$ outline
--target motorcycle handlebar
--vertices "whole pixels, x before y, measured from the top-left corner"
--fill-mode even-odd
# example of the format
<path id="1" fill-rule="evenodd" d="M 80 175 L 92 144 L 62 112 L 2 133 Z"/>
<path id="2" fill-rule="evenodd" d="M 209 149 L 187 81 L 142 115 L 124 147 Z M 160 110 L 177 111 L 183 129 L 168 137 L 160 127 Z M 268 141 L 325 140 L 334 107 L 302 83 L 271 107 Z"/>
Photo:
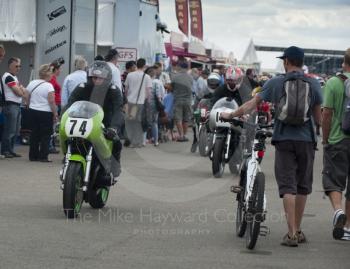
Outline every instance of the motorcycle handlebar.
<path id="1" fill-rule="evenodd" d="M 233 124 L 235 126 L 239 126 L 243 128 L 245 127 L 243 126 L 250 126 L 254 127 L 257 125 L 253 123 L 252 123 L 236 118 L 229 119 L 225 119 L 220 116 L 220 120 L 224 122 L 228 122 Z M 258 124 L 258 128 L 260 129 L 264 129 L 273 128 L 274 126 L 274 124 L 270 123 L 272 124 L 266 124 L 268 125 L 262 124 Z"/>

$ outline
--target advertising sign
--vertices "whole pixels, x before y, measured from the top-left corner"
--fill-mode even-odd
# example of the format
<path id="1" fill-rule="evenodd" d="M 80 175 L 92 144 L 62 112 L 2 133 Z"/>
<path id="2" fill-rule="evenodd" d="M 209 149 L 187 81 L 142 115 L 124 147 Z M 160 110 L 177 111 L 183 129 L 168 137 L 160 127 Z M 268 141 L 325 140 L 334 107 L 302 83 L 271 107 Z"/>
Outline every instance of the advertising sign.
<path id="1" fill-rule="evenodd" d="M 137 60 L 137 49 L 135 48 L 125 48 L 117 47 L 115 48 L 118 52 L 118 62 L 122 62 L 135 61 Z"/>
<path id="2" fill-rule="evenodd" d="M 68 0 L 37 0 L 37 20 L 36 43 L 36 49 L 35 66 L 38 71 L 39 66 L 46 63 L 50 63 L 55 60 L 59 59 L 64 60 L 65 64 L 62 65 L 59 80 L 62 80 L 69 72 L 69 66 L 71 58 L 71 40 L 72 10 L 72 1 Z"/>

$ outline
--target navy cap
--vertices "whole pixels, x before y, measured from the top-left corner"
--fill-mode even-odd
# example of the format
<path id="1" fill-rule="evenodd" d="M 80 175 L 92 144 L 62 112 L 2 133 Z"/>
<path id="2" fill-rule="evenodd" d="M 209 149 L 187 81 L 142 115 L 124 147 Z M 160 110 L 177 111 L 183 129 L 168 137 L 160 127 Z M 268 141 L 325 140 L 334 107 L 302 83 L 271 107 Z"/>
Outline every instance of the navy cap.
<path id="1" fill-rule="evenodd" d="M 286 59 L 294 59 L 299 60 L 297 59 L 303 60 L 304 56 L 304 50 L 300 48 L 295 46 L 291 46 L 284 50 L 284 52 L 282 56 L 276 57 L 282 59 L 288 58 Z"/>

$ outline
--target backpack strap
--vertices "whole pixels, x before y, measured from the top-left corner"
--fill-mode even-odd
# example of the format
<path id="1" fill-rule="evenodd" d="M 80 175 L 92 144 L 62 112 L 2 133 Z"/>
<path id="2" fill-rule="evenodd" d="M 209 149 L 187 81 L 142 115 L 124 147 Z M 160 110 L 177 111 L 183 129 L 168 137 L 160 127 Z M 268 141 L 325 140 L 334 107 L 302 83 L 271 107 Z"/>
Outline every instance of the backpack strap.
<path id="1" fill-rule="evenodd" d="M 348 77 L 341 73 L 339 74 L 337 74 L 336 77 L 337 77 L 344 82 L 348 79 Z"/>

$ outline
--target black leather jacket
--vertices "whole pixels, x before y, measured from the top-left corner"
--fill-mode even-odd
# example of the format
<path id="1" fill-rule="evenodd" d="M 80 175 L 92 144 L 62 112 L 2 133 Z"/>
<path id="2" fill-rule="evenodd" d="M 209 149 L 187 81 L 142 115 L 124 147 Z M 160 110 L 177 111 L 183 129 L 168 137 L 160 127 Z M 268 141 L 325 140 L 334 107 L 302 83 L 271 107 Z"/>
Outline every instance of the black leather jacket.
<path id="1" fill-rule="evenodd" d="M 213 96 L 211 99 L 212 106 L 220 99 L 224 97 L 228 97 L 234 99 L 240 107 L 242 104 L 242 100 L 238 90 L 234 91 L 229 90 L 226 85 L 219 86 L 215 91 L 214 90 Z"/>
<path id="2" fill-rule="evenodd" d="M 116 86 L 111 85 L 106 92 L 102 104 L 98 104 L 103 108 L 104 114 L 103 124 L 108 128 L 109 127 L 116 128 L 119 132 L 123 123 L 123 114 L 122 110 L 123 102 L 123 98 L 120 90 L 115 87 Z M 86 83 L 83 83 L 77 86 L 74 90 L 69 98 L 68 103 L 66 108 L 70 107 L 74 102 L 79 101 L 90 101 L 96 103 L 98 103 L 91 100 L 91 96 L 94 86 L 90 82 Z M 94 90 L 100 90 L 99 88 Z"/>

